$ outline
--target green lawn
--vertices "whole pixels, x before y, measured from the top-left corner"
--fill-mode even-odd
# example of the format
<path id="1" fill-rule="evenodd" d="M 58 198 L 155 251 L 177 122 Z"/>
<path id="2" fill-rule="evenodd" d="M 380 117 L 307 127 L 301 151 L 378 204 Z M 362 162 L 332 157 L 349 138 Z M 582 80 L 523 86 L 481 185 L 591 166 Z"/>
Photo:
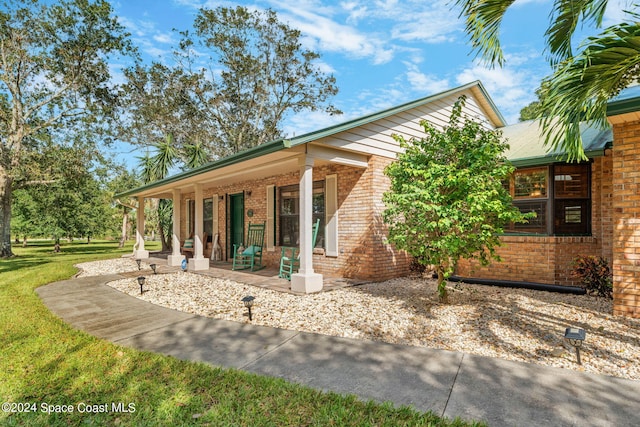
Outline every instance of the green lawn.
<path id="1" fill-rule="evenodd" d="M 422 414 L 409 409 L 358 401 L 355 397 L 321 392 L 282 381 L 229 369 L 222 369 L 118 346 L 72 329 L 47 310 L 33 290 L 39 286 L 70 277 L 76 272 L 75 263 L 115 257 L 131 250 L 131 246 L 119 251 L 115 242 L 96 241 L 89 244 L 85 242 L 64 243 L 60 254 L 52 254 L 52 242 L 36 242 L 28 248 L 15 247 L 16 258 L 0 261 L 0 403 L 11 402 L 0 413 L 0 425 L 64 426 L 71 425 L 126 425 L 145 426 L 172 425 L 249 426 L 376 426 L 380 425 L 397 426 L 460 426 L 471 425 L 458 420 L 444 420 L 430 413 Z M 134 411 L 124 413 L 123 408 Z"/>

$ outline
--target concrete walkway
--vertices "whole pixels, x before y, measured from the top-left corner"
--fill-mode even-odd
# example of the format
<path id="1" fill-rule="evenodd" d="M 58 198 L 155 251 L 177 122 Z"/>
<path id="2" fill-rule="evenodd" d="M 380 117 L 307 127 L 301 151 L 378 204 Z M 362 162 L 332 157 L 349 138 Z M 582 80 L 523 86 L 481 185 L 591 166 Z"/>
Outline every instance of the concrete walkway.
<path id="1" fill-rule="evenodd" d="M 640 382 L 447 351 L 341 338 L 265 327 L 201 317 L 157 306 L 117 291 L 104 283 L 122 277 L 114 275 L 73 279 L 54 283 L 38 288 L 37 292 L 51 311 L 76 328 L 121 345 L 170 355 L 181 359 L 207 362 L 217 366 L 238 368 L 249 372 L 281 378 L 322 390 L 354 394 L 365 400 L 390 401 L 397 405 L 411 405 L 421 411 L 431 410 L 442 416 L 486 421 L 490 426 L 640 426 Z"/>

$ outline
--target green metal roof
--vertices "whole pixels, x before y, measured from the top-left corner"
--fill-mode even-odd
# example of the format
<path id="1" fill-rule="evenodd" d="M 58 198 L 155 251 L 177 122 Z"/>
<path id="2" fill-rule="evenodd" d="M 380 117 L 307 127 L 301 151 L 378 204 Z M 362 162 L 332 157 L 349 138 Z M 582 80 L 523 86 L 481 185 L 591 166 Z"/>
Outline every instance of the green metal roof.
<path id="1" fill-rule="evenodd" d="M 496 126 L 505 125 L 506 121 L 495 105 L 480 81 L 475 81 L 464 85 L 442 92 L 348 121 L 312 132 L 288 139 L 283 139 L 270 142 L 261 145 L 204 165 L 195 169 L 185 172 L 126 191 L 115 195 L 114 198 L 122 198 L 194 176 L 203 173 L 215 170 L 287 148 L 303 144 L 355 128 L 435 101 L 444 98 L 461 91 L 477 88 L 483 95 L 488 104 L 499 121 Z"/>
<path id="2" fill-rule="evenodd" d="M 137 188 L 113 195 L 115 199 L 125 197 L 142 192 L 174 182 L 189 178 L 200 174 L 218 169 L 268 154 L 279 151 L 285 148 L 289 148 L 291 145 L 287 140 L 277 140 L 234 154 L 214 162 L 210 162 L 194 169 L 171 176 L 161 180 L 155 181 Z"/>
<path id="3" fill-rule="evenodd" d="M 610 100 L 607 105 L 607 116 L 613 116 L 627 113 L 640 111 L 640 85 L 629 87 L 624 89 L 615 97 Z"/>
<path id="4" fill-rule="evenodd" d="M 510 147 L 506 154 L 507 158 L 517 167 L 541 165 L 562 161 L 566 158 L 565 152 L 560 149 L 552 151 L 547 151 L 539 122 L 531 120 L 500 128 Z M 602 130 L 585 122 L 580 125 L 584 151 L 587 157 L 591 158 L 604 155 L 604 150 L 612 145 L 613 135 L 611 129 Z"/>

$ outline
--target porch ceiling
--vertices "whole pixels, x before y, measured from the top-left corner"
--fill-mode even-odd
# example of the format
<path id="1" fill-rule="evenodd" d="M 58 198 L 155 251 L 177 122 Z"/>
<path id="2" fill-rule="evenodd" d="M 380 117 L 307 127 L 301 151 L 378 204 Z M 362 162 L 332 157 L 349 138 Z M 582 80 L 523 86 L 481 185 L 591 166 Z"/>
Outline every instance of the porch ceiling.
<path id="1" fill-rule="evenodd" d="M 137 196 L 142 196 L 146 198 L 172 198 L 172 190 L 177 189 L 183 192 L 193 191 L 194 184 L 202 184 L 204 189 L 222 186 L 245 180 L 265 178 L 276 174 L 280 174 L 298 170 L 298 160 L 301 150 L 296 147 L 289 150 L 276 152 L 218 169 L 212 170 L 161 185 L 133 194 Z"/>

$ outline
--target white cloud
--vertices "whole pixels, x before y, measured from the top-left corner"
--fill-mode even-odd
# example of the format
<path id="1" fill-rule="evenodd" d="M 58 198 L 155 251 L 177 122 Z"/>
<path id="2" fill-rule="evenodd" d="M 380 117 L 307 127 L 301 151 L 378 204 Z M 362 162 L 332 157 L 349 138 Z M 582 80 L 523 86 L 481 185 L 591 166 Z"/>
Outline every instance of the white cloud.
<path id="1" fill-rule="evenodd" d="M 481 81 L 496 104 L 501 113 L 503 114 L 508 123 L 517 123 L 520 110 L 531 102 L 536 100 L 535 91 L 539 85 L 541 76 L 537 76 L 523 68 L 513 68 L 509 66 L 502 68 L 490 69 L 477 65 L 469 68 L 465 69 L 456 76 L 457 83 L 461 85 L 477 80 Z"/>
<path id="2" fill-rule="evenodd" d="M 356 24 L 362 19 L 368 17 L 368 10 L 367 6 L 360 3 L 356 1 L 346 1 L 340 3 L 340 6 L 347 12 L 348 16 L 346 20 L 347 23 Z"/>
<path id="3" fill-rule="evenodd" d="M 286 138 L 290 138 L 329 127 L 333 125 L 341 123 L 348 120 L 344 115 L 331 115 L 323 111 L 305 111 L 291 116 L 284 124 L 283 129 Z"/>
<path id="4" fill-rule="evenodd" d="M 433 75 L 424 74 L 415 63 L 404 62 L 407 67 L 406 78 L 410 85 L 413 91 L 426 94 L 425 95 L 438 93 L 448 89 L 451 87 L 448 79 L 440 79 Z"/>
<path id="5" fill-rule="evenodd" d="M 603 22 L 603 26 L 606 27 L 617 24 L 621 22 L 625 21 L 629 22 L 630 16 L 623 11 L 636 10 L 634 11 L 638 12 L 638 7 L 633 5 L 634 1 L 632 0 L 609 0 L 605 13 Z"/>
<path id="6" fill-rule="evenodd" d="M 354 58 L 371 58 L 375 64 L 381 64 L 389 62 L 393 57 L 395 49 L 386 46 L 386 43 L 375 34 L 362 32 L 354 27 L 341 24 L 326 16 L 319 14 L 316 7 L 307 8 L 312 2 L 299 2 L 294 5 L 279 3 L 285 12 L 279 12 L 280 19 L 305 34 L 304 40 L 311 49 L 317 49 L 322 51 L 342 53 Z"/>
<path id="7" fill-rule="evenodd" d="M 175 43 L 174 36 L 173 38 L 173 33 L 157 33 L 153 36 L 153 40 L 159 43 L 166 44 L 170 44 Z"/>
<path id="8" fill-rule="evenodd" d="M 334 73 L 336 72 L 335 68 L 329 64 L 323 61 L 319 61 L 317 60 L 316 59 L 315 64 L 317 68 L 320 72 L 329 74 Z"/>
<path id="9" fill-rule="evenodd" d="M 433 44 L 451 41 L 461 27 L 461 20 L 458 19 L 457 13 L 439 3 L 429 4 L 429 9 L 421 11 L 413 11 L 407 16 L 403 15 L 399 15 L 393 20 L 399 23 L 394 25 L 391 34 L 394 39 L 405 41 L 418 41 Z"/>

